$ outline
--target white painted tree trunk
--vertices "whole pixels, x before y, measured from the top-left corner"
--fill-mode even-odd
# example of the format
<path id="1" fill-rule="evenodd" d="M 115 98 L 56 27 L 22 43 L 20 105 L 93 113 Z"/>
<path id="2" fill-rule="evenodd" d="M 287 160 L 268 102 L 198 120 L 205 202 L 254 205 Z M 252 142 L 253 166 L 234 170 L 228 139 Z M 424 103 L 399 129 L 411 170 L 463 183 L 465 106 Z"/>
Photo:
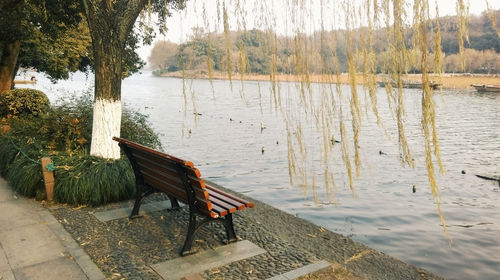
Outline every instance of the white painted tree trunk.
<path id="1" fill-rule="evenodd" d="M 114 101 L 102 99 L 96 99 L 94 103 L 93 116 L 92 137 L 91 144 L 90 155 L 111 159 L 120 159 L 120 149 L 117 142 L 111 139 L 114 136 L 119 137 L 120 135 L 122 107 L 120 100 Z"/>

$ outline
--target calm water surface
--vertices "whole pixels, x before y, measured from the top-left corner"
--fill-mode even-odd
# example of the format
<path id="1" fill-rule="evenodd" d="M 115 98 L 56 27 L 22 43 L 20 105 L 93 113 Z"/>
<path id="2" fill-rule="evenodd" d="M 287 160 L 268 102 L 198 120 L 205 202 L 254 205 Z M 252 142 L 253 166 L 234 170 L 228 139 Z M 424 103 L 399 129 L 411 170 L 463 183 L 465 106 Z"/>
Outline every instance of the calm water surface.
<path id="1" fill-rule="evenodd" d="M 382 89 L 378 92 L 381 116 L 389 136 L 377 125 L 372 114 L 368 113 L 363 122 L 361 145 L 363 168 L 360 178 L 355 181 L 357 197 L 353 195 L 346 183 L 346 177 L 340 156 L 336 156 L 335 175 L 336 179 L 335 204 L 328 200 L 318 179 L 319 204 L 314 202 L 312 192 L 289 184 L 285 125 L 279 114 L 274 113 L 270 104 L 270 83 L 244 82 L 245 99 L 240 96 L 241 82 L 234 81 L 232 91 L 228 81 L 213 81 L 213 90 L 209 81 L 201 80 L 187 81 L 171 78 L 157 78 L 147 72 L 126 79 L 123 83 L 122 98 L 127 105 L 149 115 L 154 128 L 162 134 L 162 141 L 167 152 L 195 162 L 205 177 L 219 184 L 262 201 L 403 260 L 450 279 L 500 279 L 500 188 L 497 182 L 478 179 L 475 174 L 500 177 L 500 94 L 480 94 L 469 91 L 444 91 L 436 97 L 438 131 L 441 147 L 441 152 L 446 172 L 437 178 L 442 198 L 441 208 L 446 220 L 451 241 L 446 236 L 440 222 L 436 205 L 430 192 L 422 152 L 422 136 L 420 132 L 420 91 L 406 90 L 407 133 L 417 165 L 415 169 L 401 166 L 394 120 L 387 109 L 385 93 Z M 69 91 L 77 93 L 93 84 L 92 77 L 87 79 L 84 75 L 75 75 L 72 80 L 53 85 L 40 75 L 36 87 L 45 91 L 52 100 Z M 311 156 L 321 143 L 320 134 L 313 129 L 305 127 Z M 298 92 L 294 83 L 281 83 L 282 93 L 293 96 Z M 186 109 L 182 90 L 184 86 L 188 97 L 194 93 L 196 109 L 201 115 L 195 121 L 193 103 L 189 98 Z M 335 144 L 333 151 L 339 154 L 340 146 Z M 266 129 L 260 130 L 260 122 L 265 123 Z M 314 85 L 318 93 L 322 86 Z M 413 184 L 418 190 L 412 194 Z"/>

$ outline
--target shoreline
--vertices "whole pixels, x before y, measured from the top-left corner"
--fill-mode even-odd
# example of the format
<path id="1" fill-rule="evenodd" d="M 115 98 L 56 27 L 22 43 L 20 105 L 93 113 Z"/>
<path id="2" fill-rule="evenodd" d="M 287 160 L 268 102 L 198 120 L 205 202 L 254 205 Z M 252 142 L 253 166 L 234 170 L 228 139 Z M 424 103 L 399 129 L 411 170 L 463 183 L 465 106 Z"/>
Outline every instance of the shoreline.
<path id="1" fill-rule="evenodd" d="M 441 75 L 441 82 L 439 82 L 439 77 L 431 73 L 431 81 L 442 84 L 442 89 L 454 89 L 475 90 L 470 84 L 500 84 L 500 74 L 462 74 L 446 73 Z M 277 74 L 274 79 L 280 82 L 300 82 L 323 83 L 337 83 L 337 75 L 331 75 L 311 74 L 307 76 L 301 75 L 301 76 L 289 74 Z M 187 71 L 183 74 L 180 70 L 175 72 L 169 72 L 154 76 L 161 77 L 196 79 L 209 79 L 209 75 L 204 71 Z M 232 80 L 237 81 L 241 80 L 248 81 L 271 81 L 270 75 L 258 74 L 246 74 L 242 76 L 237 73 L 233 73 Z M 412 82 L 421 82 L 421 74 L 408 74 L 403 76 L 403 79 Z M 226 72 L 214 71 L 212 78 L 214 80 L 229 80 L 228 76 Z M 344 73 L 340 75 L 340 84 L 349 84 L 349 76 Z M 359 73 L 356 77 L 357 84 L 363 84 L 363 75 Z M 376 80 L 379 81 L 383 80 L 383 75 L 376 75 Z"/>

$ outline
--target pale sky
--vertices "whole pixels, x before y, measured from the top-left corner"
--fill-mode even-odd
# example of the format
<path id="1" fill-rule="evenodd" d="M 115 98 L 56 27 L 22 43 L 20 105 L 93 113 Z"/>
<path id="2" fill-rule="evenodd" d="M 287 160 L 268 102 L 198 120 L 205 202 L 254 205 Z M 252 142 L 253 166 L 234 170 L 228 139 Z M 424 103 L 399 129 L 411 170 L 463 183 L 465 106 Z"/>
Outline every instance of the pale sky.
<path id="1" fill-rule="evenodd" d="M 229 4 L 239 2 L 242 7 L 240 10 L 246 12 L 245 23 L 248 30 L 254 27 L 261 28 L 271 27 L 279 34 L 293 34 L 296 29 L 307 32 L 320 29 L 322 19 L 326 30 L 336 26 L 343 25 L 345 20 L 343 16 L 344 12 L 340 6 L 346 1 L 353 3 L 360 1 L 339 0 L 335 1 L 327 0 L 307 0 L 297 1 L 304 3 L 305 7 L 300 10 L 306 13 L 297 14 L 291 0 L 260 1 L 252 0 L 241 0 L 239 1 L 226 1 L 229 8 L 230 29 L 237 30 L 238 24 L 235 18 L 235 4 Z M 193 27 L 200 26 L 206 29 L 207 21 L 210 31 L 222 31 L 222 16 L 219 12 L 219 21 L 217 13 L 217 2 L 224 3 L 224 0 L 188 0 L 186 10 L 179 12 L 174 12 L 167 25 L 169 30 L 166 35 L 158 35 L 155 40 L 167 40 L 178 43 L 185 41 L 189 38 Z M 440 16 L 449 15 L 456 15 L 456 0 L 429 0 L 431 14 L 435 15 L 435 4 L 438 4 Z M 487 1 L 492 9 L 500 9 L 500 0 L 471 0 L 470 7 L 470 15 L 479 15 L 486 10 Z M 138 51 L 139 55 L 146 61 L 153 46 L 142 46 Z M 412 1 L 406 0 L 410 10 Z M 239 22 L 240 29 L 243 24 Z"/>

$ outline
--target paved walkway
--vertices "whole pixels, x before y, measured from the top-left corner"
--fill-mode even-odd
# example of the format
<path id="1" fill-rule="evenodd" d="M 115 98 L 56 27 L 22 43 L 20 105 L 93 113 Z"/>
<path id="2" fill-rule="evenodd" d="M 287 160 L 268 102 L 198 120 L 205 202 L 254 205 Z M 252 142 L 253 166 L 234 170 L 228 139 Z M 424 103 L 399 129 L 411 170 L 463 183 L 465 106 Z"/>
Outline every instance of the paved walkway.
<path id="1" fill-rule="evenodd" d="M 15 194 L 4 179 L 0 177 L 0 280 L 13 280 L 50 279 L 54 280 L 61 279 L 106 279 L 101 272 L 88 256 L 50 213 L 37 202 Z"/>

